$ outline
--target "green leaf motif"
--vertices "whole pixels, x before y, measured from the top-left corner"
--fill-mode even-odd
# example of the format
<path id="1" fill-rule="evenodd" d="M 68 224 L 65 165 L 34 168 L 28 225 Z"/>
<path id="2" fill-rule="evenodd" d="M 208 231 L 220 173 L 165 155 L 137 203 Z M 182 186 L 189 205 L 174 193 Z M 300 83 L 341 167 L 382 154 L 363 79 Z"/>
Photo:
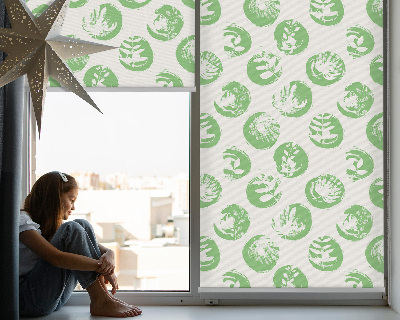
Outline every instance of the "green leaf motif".
<path id="1" fill-rule="evenodd" d="M 308 157 L 306 153 L 299 145 L 292 142 L 281 144 L 277 149 L 274 154 L 274 160 L 276 164 L 278 172 L 283 175 L 287 178 L 292 178 L 297 177 L 302 174 L 307 170 L 308 166 Z"/>
<path id="2" fill-rule="evenodd" d="M 233 23 L 224 29 L 224 41 L 225 39 L 224 51 L 232 58 L 240 56 L 244 54 L 250 50 L 252 43 L 251 37 L 249 33 L 242 27 Z"/>
<path id="3" fill-rule="evenodd" d="M 222 87 L 222 93 L 217 100 L 214 101 L 214 105 L 218 113 L 222 115 L 230 118 L 234 118 L 239 116 L 246 112 L 250 104 L 251 99 L 250 92 L 245 86 L 235 81 L 233 81 Z"/>
<path id="4" fill-rule="evenodd" d="M 78 8 L 83 6 L 88 3 L 89 0 L 75 0 L 77 1 L 71 0 L 69 6 L 69 8 Z"/>
<path id="5" fill-rule="evenodd" d="M 285 85 L 280 92 L 273 95 L 273 99 L 272 103 L 273 107 L 277 109 L 282 115 L 289 117 L 299 117 L 303 115 L 311 108 L 312 104 L 312 92 L 309 86 L 303 82 L 299 81 L 291 81 L 289 85 Z"/>
<path id="6" fill-rule="evenodd" d="M 185 38 L 181 41 L 177 48 L 176 53 L 176 57 L 178 61 L 178 62 L 186 71 L 194 73 L 195 71 L 195 36 L 193 35 Z"/>
<path id="7" fill-rule="evenodd" d="M 322 236 L 324 237 L 319 237 L 310 244 L 309 251 L 309 260 L 312 266 L 318 270 L 323 271 L 333 271 L 339 268 L 343 261 L 343 253 L 341 248 L 338 242 L 334 239 L 329 236 Z"/>
<path id="8" fill-rule="evenodd" d="M 125 7 L 131 9 L 137 9 L 142 7 L 148 4 L 148 3 L 153 0 L 117 0 Z"/>
<path id="9" fill-rule="evenodd" d="M 202 148 L 210 148 L 214 146 L 219 142 L 221 135 L 221 130 L 217 122 L 210 114 L 206 113 L 201 113 L 200 118 L 200 139 L 201 137 L 200 146 Z"/>
<path id="10" fill-rule="evenodd" d="M 259 27 L 268 26 L 274 23 L 278 17 L 280 10 L 280 0 L 245 0 L 244 2 L 243 9 L 246 16 L 252 23 Z"/>
<path id="11" fill-rule="evenodd" d="M 174 73 L 165 69 L 156 75 L 156 81 L 157 85 L 158 83 L 162 84 L 163 87 L 182 87 L 184 86 L 182 81 L 180 77 Z"/>
<path id="12" fill-rule="evenodd" d="M 357 26 L 348 28 L 346 33 L 347 39 L 347 50 L 350 55 L 354 58 L 358 58 L 366 55 L 372 51 L 374 47 L 374 38 L 371 32 L 367 29 L 361 26 L 357 25 Z"/>
<path id="13" fill-rule="evenodd" d="M 234 269 L 231 271 L 227 272 L 223 274 L 223 280 L 224 284 L 226 282 L 230 283 L 229 287 L 232 288 L 236 287 L 243 288 L 249 288 L 251 287 L 250 283 L 248 279 L 245 275 Z"/>
<path id="14" fill-rule="evenodd" d="M 184 23 L 183 17 L 180 11 L 176 8 L 172 6 L 168 5 L 164 5 L 155 11 L 155 17 L 152 22 L 147 25 L 147 29 L 150 35 L 154 38 L 161 41 L 168 41 L 175 38 L 181 31 L 183 27 Z"/>
<path id="15" fill-rule="evenodd" d="M 310 232 L 312 225 L 312 216 L 310 210 L 305 206 L 299 203 L 295 203 L 290 205 L 284 209 L 283 213 L 278 214 L 272 221 L 272 227 L 283 239 L 290 240 L 298 240 L 303 238 Z"/>
<path id="16" fill-rule="evenodd" d="M 276 55 L 262 51 L 262 52 L 253 56 L 249 61 L 247 65 L 247 73 L 250 80 L 255 83 L 259 85 L 268 85 L 273 83 L 277 81 L 281 77 L 282 73 L 282 67 L 281 58 Z"/>
<path id="17" fill-rule="evenodd" d="M 321 175 L 314 178 L 307 182 L 306 186 L 305 191 L 306 196 L 311 205 L 317 208 L 322 209 L 326 209 L 334 206 L 341 202 L 344 197 L 345 193 L 345 189 L 343 183 L 339 179 L 332 175 L 327 174 L 325 175 Z"/>
<path id="18" fill-rule="evenodd" d="M 306 71 L 309 78 L 313 83 L 322 86 L 326 86 L 331 85 L 341 80 L 344 75 L 345 71 L 345 65 L 343 61 L 340 56 L 332 52 L 326 51 L 327 52 L 322 52 L 313 56 L 307 61 L 306 66 Z"/>
<path id="19" fill-rule="evenodd" d="M 87 87 L 118 87 L 118 79 L 111 69 L 105 66 L 100 65 L 96 65 L 87 70 L 83 79 L 84 85 Z"/>
<path id="20" fill-rule="evenodd" d="M 32 10 L 32 14 L 36 17 L 39 17 L 49 6 L 46 4 L 42 4 L 36 7 L 36 8 Z"/>
<path id="21" fill-rule="evenodd" d="M 373 172 L 374 166 L 373 158 L 366 152 L 358 148 L 354 148 L 346 153 L 346 158 L 348 165 L 346 171 L 349 178 L 353 181 L 357 181 L 365 178 Z"/>
<path id="22" fill-rule="evenodd" d="M 251 162 L 249 157 L 244 151 L 240 150 L 234 146 L 227 149 L 223 152 L 223 158 L 226 162 L 225 161 L 226 165 L 223 170 L 226 177 L 232 181 L 239 179 L 245 176 L 250 172 L 251 168 Z"/>
<path id="23" fill-rule="evenodd" d="M 219 19 L 221 15 L 221 6 L 218 0 L 200 0 L 200 24 L 203 25 L 210 25 L 216 23 Z"/>
<path id="24" fill-rule="evenodd" d="M 349 272 L 346 276 L 345 283 L 350 285 L 354 288 L 360 287 L 365 288 L 373 288 L 373 284 L 371 279 L 365 274 L 357 270 L 356 270 Z"/>
<path id="25" fill-rule="evenodd" d="M 149 42 L 145 39 L 139 36 L 133 36 L 123 41 L 120 46 L 119 53 L 119 60 L 122 65 L 127 69 L 131 71 L 143 71 L 149 69 L 153 63 L 154 57 L 153 51 L 150 46 Z"/>
<path id="26" fill-rule="evenodd" d="M 242 251 L 243 258 L 246 263 L 250 268 L 259 273 L 264 273 L 269 271 L 273 269 L 277 262 L 279 258 L 279 247 L 269 238 L 263 235 L 256 235 L 249 240 L 245 245 Z"/>
<path id="27" fill-rule="evenodd" d="M 274 275 L 273 280 L 275 287 L 280 288 L 284 287 L 295 288 L 308 288 L 308 280 L 304 273 L 297 267 L 295 267 L 292 265 L 287 265 L 280 268 L 276 271 Z"/>
<path id="28" fill-rule="evenodd" d="M 195 0 L 182 0 L 183 3 L 187 6 L 193 9 L 195 9 Z"/>
<path id="29" fill-rule="evenodd" d="M 83 17 L 82 25 L 83 29 L 93 38 L 97 40 L 109 40 L 113 38 L 121 31 L 122 25 L 122 14 L 120 10 L 110 3 L 105 3 L 94 9 L 90 16 Z"/>
<path id="30" fill-rule="evenodd" d="M 365 251 L 365 255 L 368 262 L 371 266 L 373 268 L 377 271 L 381 273 L 384 273 L 384 237 L 383 235 L 375 238 L 369 243 Z"/>
<path id="31" fill-rule="evenodd" d="M 366 7 L 367 13 L 371 20 L 378 25 L 378 26 L 383 27 L 383 0 L 369 0 L 367 3 Z"/>
<path id="32" fill-rule="evenodd" d="M 342 213 L 336 226 L 339 235 L 345 239 L 352 241 L 358 241 L 364 238 L 368 235 L 372 228 L 373 222 L 371 213 L 364 207 L 360 205 L 353 205 Z"/>
<path id="33" fill-rule="evenodd" d="M 243 127 L 244 136 L 248 143 L 257 149 L 269 149 L 275 144 L 279 137 L 280 133 L 280 125 L 275 119 L 263 112 L 257 112 L 248 118 Z"/>
<path id="34" fill-rule="evenodd" d="M 210 175 L 206 174 L 202 174 L 200 178 L 200 208 L 205 208 L 210 206 L 216 203 L 220 199 L 222 191 L 222 189 L 221 185 L 218 180 L 214 177 Z"/>
<path id="35" fill-rule="evenodd" d="M 248 184 L 246 190 L 247 197 L 250 203 L 255 206 L 259 208 L 266 208 L 270 207 L 274 205 L 281 199 L 282 193 L 279 187 L 281 183 L 279 179 L 273 176 L 265 174 L 260 174 L 251 180 Z"/>
<path id="36" fill-rule="evenodd" d="M 221 213 L 217 218 L 217 223 L 214 223 L 214 229 L 217 235 L 223 239 L 228 240 L 237 240 L 241 238 L 247 231 L 250 225 L 250 220 L 249 215 L 245 209 L 238 205 L 232 204 L 223 209 Z"/>
<path id="37" fill-rule="evenodd" d="M 323 148 L 334 148 L 338 147 L 341 143 L 343 139 L 343 129 L 339 121 L 336 117 L 329 113 L 323 113 L 313 118 L 310 124 L 309 129 L 309 136 L 311 141 L 317 146 Z"/>
<path id="38" fill-rule="evenodd" d="M 200 239 L 200 271 L 209 271 L 215 269 L 218 265 L 220 261 L 220 252 L 218 247 L 215 241 L 209 237 L 205 236 L 201 236 Z"/>
<path id="39" fill-rule="evenodd" d="M 384 138 L 383 125 L 383 113 L 380 113 L 376 115 L 368 122 L 366 129 L 366 133 L 367 137 L 372 144 L 376 147 L 381 150 L 383 150 L 383 142 Z"/>
<path id="40" fill-rule="evenodd" d="M 374 82 L 378 84 L 383 85 L 383 74 L 384 64 L 383 57 L 382 55 L 378 55 L 371 61 L 370 68 L 370 75 Z"/>
<path id="41" fill-rule="evenodd" d="M 310 15 L 313 20 L 317 23 L 326 26 L 330 26 L 338 24 L 343 18 L 344 14 L 344 8 L 341 0 L 310 0 Z"/>
<path id="42" fill-rule="evenodd" d="M 369 87 L 359 82 L 354 82 L 345 88 L 345 92 L 341 100 L 337 104 L 339 111 L 344 115 L 351 118 L 359 118 L 363 116 L 370 110 L 372 106 L 374 101 L 374 97 L 373 93 Z"/>
<path id="43" fill-rule="evenodd" d="M 202 85 L 206 85 L 211 83 L 215 81 L 221 74 L 223 70 L 223 67 L 221 61 L 214 53 L 208 51 L 204 51 L 200 53 L 200 84 Z"/>
<path id="44" fill-rule="evenodd" d="M 292 19 L 290 20 L 286 20 L 278 24 L 275 30 L 274 35 L 275 40 L 277 44 L 278 49 L 288 55 L 295 55 L 300 53 L 306 49 L 308 45 L 309 41 L 309 36 L 307 31 L 302 24 Z"/>
<path id="45" fill-rule="evenodd" d="M 379 179 L 374 180 L 370 187 L 369 191 L 369 195 L 372 203 L 376 206 L 383 209 L 384 207 L 384 186 L 383 179 L 381 178 L 377 178 Z"/>

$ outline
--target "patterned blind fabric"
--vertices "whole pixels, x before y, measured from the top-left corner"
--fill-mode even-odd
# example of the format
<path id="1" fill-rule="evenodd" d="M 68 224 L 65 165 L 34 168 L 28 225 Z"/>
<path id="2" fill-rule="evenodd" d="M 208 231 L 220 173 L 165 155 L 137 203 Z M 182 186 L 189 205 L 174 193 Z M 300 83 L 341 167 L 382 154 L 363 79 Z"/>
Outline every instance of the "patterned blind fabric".
<path id="1" fill-rule="evenodd" d="M 383 0 L 201 0 L 201 192 L 200 196 L 201 210 L 201 287 L 337 287 L 384 288 L 383 143 Z"/>
<path id="2" fill-rule="evenodd" d="M 71 0 L 67 15 L 62 32 L 63 36 L 69 36 L 98 43 L 118 47 L 113 50 L 72 59 L 68 60 L 69 67 L 84 87 L 194 87 L 194 33 L 195 19 L 194 0 L 171 1 L 163 0 Z M 27 5 L 34 15 L 40 15 L 54 0 L 28 0 Z M 50 79 L 51 86 L 60 86 L 55 80 Z"/>

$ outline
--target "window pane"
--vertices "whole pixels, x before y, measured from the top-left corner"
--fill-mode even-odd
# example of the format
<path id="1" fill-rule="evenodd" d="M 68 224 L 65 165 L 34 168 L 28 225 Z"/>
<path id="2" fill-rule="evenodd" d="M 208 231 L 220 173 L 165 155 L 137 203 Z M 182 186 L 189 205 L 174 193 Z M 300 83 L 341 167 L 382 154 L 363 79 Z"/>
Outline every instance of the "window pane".
<path id="1" fill-rule="evenodd" d="M 188 93 L 90 93 L 103 113 L 103 115 L 71 93 L 48 92 L 42 125 L 41 138 L 36 140 L 36 176 L 55 170 L 69 173 L 77 179 L 80 189 L 72 219 L 82 217 L 90 221 L 94 227 L 98 241 L 115 251 L 117 259 L 117 274 L 120 289 L 135 290 L 176 290 L 185 291 L 189 289 L 189 116 L 190 106 Z"/>

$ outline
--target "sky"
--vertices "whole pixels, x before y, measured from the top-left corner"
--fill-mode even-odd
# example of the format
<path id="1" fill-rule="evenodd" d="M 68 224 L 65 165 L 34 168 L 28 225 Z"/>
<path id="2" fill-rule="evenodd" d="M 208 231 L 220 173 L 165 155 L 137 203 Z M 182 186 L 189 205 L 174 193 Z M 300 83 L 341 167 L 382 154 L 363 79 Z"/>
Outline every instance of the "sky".
<path id="1" fill-rule="evenodd" d="M 87 171 L 103 174 L 119 172 L 125 172 L 131 175 L 172 175 L 180 173 L 188 173 L 189 167 L 189 100 L 190 94 L 179 92 L 89 92 L 91 97 L 104 114 L 100 113 L 90 105 L 71 92 L 47 92 L 43 114 L 41 136 L 40 141 L 37 133 L 36 152 L 36 173 L 40 174 L 55 170 L 70 173 L 77 171 Z"/>

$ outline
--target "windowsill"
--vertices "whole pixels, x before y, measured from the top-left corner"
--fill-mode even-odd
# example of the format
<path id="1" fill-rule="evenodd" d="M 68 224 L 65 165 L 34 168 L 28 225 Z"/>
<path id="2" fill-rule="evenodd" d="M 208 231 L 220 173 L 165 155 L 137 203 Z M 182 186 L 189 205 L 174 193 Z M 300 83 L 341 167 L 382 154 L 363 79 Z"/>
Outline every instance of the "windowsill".
<path id="1" fill-rule="evenodd" d="M 146 306 L 142 307 L 143 313 L 139 318 L 143 320 L 174 320 L 178 319 L 187 320 L 201 320 L 208 319 L 229 320 L 233 319 L 270 320 L 285 320 L 290 319 L 303 320 L 357 320 L 361 319 L 366 320 L 399 320 L 400 316 L 388 307 L 335 307 L 329 306 L 325 307 L 291 306 L 280 307 L 268 306 L 254 306 L 250 307 L 240 306 Z M 63 307 L 58 311 L 46 317 L 45 320 L 65 320 L 69 319 L 80 320 L 93 319 L 90 315 L 88 306 L 73 306 L 69 305 Z M 96 317 L 96 319 L 108 319 L 110 318 Z M 39 319 L 37 318 L 22 318 L 25 319 Z"/>

